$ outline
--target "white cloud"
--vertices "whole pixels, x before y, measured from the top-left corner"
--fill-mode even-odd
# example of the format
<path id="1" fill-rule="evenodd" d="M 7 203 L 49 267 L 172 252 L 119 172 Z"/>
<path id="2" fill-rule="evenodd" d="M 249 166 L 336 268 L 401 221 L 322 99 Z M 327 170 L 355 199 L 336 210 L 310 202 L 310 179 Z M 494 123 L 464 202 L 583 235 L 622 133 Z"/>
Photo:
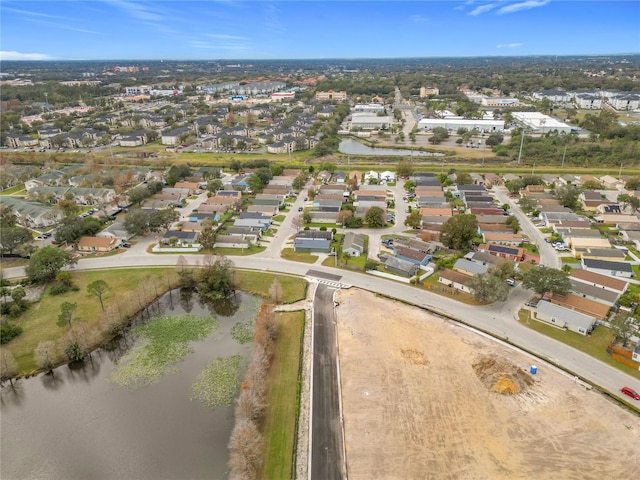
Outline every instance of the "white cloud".
<path id="1" fill-rule="evenodd" d="M 208 37 L 216 39 L 226 40 L 230 40 L 245 41 L 249 39 L 247 37 L 239 36 L 224 34 L 204 34 Z"/>
<path id="2" fill-rule="evenodd" d="M 468 15 L 475 16 L 476 16 L 489 11 L 497 7 L 498 5 L 494 3 L 488 3 L 490 4 L 486 4 L 478 6 L 469 12 Z"/>
<path id="3" fill-rule="evenodd" d="M 23 53 L 15 51 L 0 51 L 0 60 L 4 61 L 19 60 L 50 60 L 55 58 L 47 54 L 37 53 Z"/>
<path id="4" fill-rule="evenodd" d="M 522 46 L 525 44 L 519 43 L 511 43 L 507 44 L 499 44 L 495 46 L 498 48 L 517 48 Z"/>
<path id="5" fill-rule="evenodd" d="M 549 3 L 551 0 L 526 0 L 521 2 L 515 3 L 501 7 L 496 13 L 500 15 L 517 12 L 523 10 L 541 7 Z"/>
<path id="6" fill-rule="evenodd" d="M 421 14 L 415 14 L 410 17 L 413 22 L 417 23 L 421 23 L 428 22 L 429 20 L 429 18 Z"/>
<path id="7" fill-rule="evenodd" d="M 163 16 L 156 12 L 151 8 L 143 3 L 137 2 L 133 2 L 122 0 L 107 0 L 107 2 L 125 11 L 130 16 L 136 19 L 146 22 L 158 22 L 164 20 Z"/>

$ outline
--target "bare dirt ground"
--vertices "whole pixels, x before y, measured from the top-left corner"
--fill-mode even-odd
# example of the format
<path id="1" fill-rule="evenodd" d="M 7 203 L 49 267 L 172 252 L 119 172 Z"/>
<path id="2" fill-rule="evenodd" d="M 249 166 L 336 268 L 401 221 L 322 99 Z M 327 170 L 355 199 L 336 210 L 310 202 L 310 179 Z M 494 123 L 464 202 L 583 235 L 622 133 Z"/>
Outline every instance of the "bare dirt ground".
<path id="1" fill-rule="evenodd" d="M 640 464 L 640 418 L 620 408 L 596 392 L 587 390 L 572 379 L 540 363 L 536 376 L 528 373 L 533 362 L 530 357 L 423 311 L 352 288 L 336 293 L 340 366 L 348 478 L 352 480 L 389 479 L 506 479 L 581 479 L 630 478 Z"/>

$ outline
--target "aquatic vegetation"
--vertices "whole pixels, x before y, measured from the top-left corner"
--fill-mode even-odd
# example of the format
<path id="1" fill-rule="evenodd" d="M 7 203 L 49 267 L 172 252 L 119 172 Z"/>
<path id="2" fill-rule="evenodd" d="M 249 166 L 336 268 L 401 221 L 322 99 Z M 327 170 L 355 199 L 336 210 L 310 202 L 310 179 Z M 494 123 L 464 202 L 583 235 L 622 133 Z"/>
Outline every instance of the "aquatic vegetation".
<path id="1" fill-rule="evenodd" d="M 231 406 L 237 393 L 241 381 L 243 357 L 240 355 L 234 355 L 229 357 L 219 357 L 212 361 L 202 370 L 193 386 L 193 394 L 191 399 L 197 399 L 212 409 L 220 406 Z"/>
<path id="2" fill-rule="evenodd" d="M 118 367 L 111 375 L 110 380 L 125 388 L 137 389 L 151 384 L 161 376 L 180 371 L 176 364 L 183 359 L 192 351 L 189 343 L 202 340 L 209 336 L 213 330 L 218 328 L 218 323 L 215 317 L 199 317 L 186 315 L 184 316 L 161 316 L 133 329 L 132 335 L 139 338 L 140 344 L 133 348 L 121 359 Z"/>
<path id="3" fill-rule="evenodd" d="M 245 322 L 236 322 L 231 329 L 231 335 L 233 339 L 237 341 L 241 345 L 252 341 L 254 333 L 254 321 L 250 320 Z"/>

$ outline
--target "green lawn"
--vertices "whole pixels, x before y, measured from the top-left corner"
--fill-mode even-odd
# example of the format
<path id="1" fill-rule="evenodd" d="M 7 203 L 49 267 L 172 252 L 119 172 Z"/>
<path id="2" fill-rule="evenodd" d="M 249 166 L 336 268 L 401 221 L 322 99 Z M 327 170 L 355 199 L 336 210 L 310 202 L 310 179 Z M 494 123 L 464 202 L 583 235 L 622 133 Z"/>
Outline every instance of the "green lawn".
<path id="1" fill-rule="evenodd" d="M 299 403 L 300 367 L 302 339 L 304 328 L 304 311 L 297 312 L 281 312 L 277 314 L 279 330 L 274 346 L 274 353 L 268 376 L 267 391 L 267 407 L 262 427 L 264 442 L 264 454 L 263 471 L 259 478 L 270 479 L 291 479 L 294 460 Z"/>
<path id="2" fill-rule="evenodd" d="M 627 366 L 614 360 L 606 351 L 612 339 L 612 333 L 607 327 L 601 326 L 597 326 L 590 336 L 584 336 L 577 333 L 566 330 L 562 330 L 555 327 L 533 319 L 529 319 L 529 311 L 524 309 L 519 312 L 520 323 L 536 331 L 568 345 L 587 354 L 639 379 L 640 379 L 640 371 Z"/>
<path id="3" fill-rule="evenodd" d="M 25 195 L 26 195 L 26 190 L 24 184 L 20 184 L 0 192 L 0 195 L 14 195 L 19 193 Z"/>
<path id="4" fill-rule="evenodd" d="M 319 257 L 313 254 L 304 252 L 297 252 L 292 248 L 284 248 L 281 253 L 281 257 L 285 259 L 298 262 L 311 264 L 316 262 Z"/>
<path id="5" fill-rule="evenodd" d="M 143 305 L 145 300 L 151 301 L 157 291 L 162 294 L 167 288 L 167 277 L 174 285 L 173 271 L 166 272 L 165 268 L 148 268 L 144 269 L 115 269 L 72 273 L 73 283 L 79 287 L 79 291 L 72 291 L 56 296 L 50 296 L 47 289 L 40 301 L 34 304 L 15 321 L 23 328 L 23 333 L 4 346 L 14 355 L 20 372 L 27 373 L 34 371 L 36 367 L 33 357 L 33 351 L 41 341 L 58 341 L 68 331 L 68 327 L 59 327 L 56 323 L 61 304 L 65 302 L 76 303 L 78 307 L 74 315 L 96 335 L 96 344 L 105 340 L 108 336 L 104 331 L 102 324 L 103 317 L 99 301 L 95 296 L 88 297 L 86 289 L 88 284 L 99 279 L 103 280 L 113 288 L 104 297 L 105 309 L 119 305 L 123 313 L 133 315 Z"/>
<path id="6" fill-rule="evenodd" d="M 579 264 L 580 262 L 579 260 L 573 257 L 569 256 L 565 256 L 561 257 L 562 264 Z"/>
<path id="7" fill-rule="evenodd" d="M 234 274 L 234 278 L 237 288 L 243 291 L 256 295 L 264 297 L 269 296 L 269 290 L 275 278 L 281 284 L 283 292 L 283 303 L 294 303 L 306 297 L 307 282 L 303 281 L 298 277 L 276 274 L 238 270 Z"/>

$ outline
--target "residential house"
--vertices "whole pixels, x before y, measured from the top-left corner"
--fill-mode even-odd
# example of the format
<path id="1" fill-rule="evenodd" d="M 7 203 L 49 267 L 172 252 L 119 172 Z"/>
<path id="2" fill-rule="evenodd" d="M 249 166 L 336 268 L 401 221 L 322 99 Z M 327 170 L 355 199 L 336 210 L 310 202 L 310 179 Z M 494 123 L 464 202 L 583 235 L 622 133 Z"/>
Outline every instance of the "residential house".
<path id="1" fill-rule="evenodd" d="M 331 241 L 325 238 L 314 238 L 296 237 L 294 240 L 294 250 L 297 252 L 309 252 L 329 253 L 331 250 Z"/>
<path id="2" fill-rule="evenodd" d="M 619 296 L 618 292 L 614 292 L 578 281 L 578 280 L 570 278 L 571 286 L 571 292 L 576 296 L 602 303 L 611 307 L 615 304 Z"/>
<path id="3" fill-rule="evenodd" d="M 489 269 L 489 265 L 478 262 L 475 262 L 465 258 L 459 258 L 453 266 L 453 270 L 462 273 L 466 275 L 477 275 L 486 273 Z"/>
<path id="4" fill-rule="evenodd" d="M 607 316 L 610 310 L 610 306 L 604 303 L 589 299 L 581 295 L 576 295 L 572 293 L 567 293 L 566 295 L 552 294 L 549 298 L 550 302 L 581 313 L 588 315 L 598 320 L 604 320 Z"/>
<path id="5" fill-rule="evenodd" d="M 121 244 L 120 238 L 92 236 L 82 236 L 78 242 L 77 249 L 79 252 L 90 253 L 107 253 L 113 251 Z"/>
<path id="6" fill-rule="evenodd" d="M 226 235 L 218 235 L 214 244 L 214 248 L 236 248 L 245 249 L 249 247 L 258 243 L 259 236 L 255 234 L 240 234 Z"/>
<path id="7" fill-rule="evenodd" d="M 342 252 L 352 257 L 358 257 L 365 252 L 365 235 L 361 234 L 357 234 L 353 232 L 347 232 L 344 237 L 342 248 Z"/>
<path id="8" fill-rule="evenodd" d="M 570 280 L 573 281 L 579 282 L 619 294 L 624 293 L 628 287 L 628 282 L 620 278 L 616 278 L 606 275 L 582 269 L 572 269 L 570 275 Z"/>
<path id="9" fill-rule="evenodd" d="M 16 220 L 19 225 L 30 228 L 40 228 L 52 226 L 60 221 L 64 214 L 58 209 L 50 207 L 38 202 L 26 200 L 18 197 L 8 196 L 0 196 L 0 205 L 10 210 L 16 216 Z"/>
<path id="10" fill-rule="evenodd" d="M 547 301 L 539 301 L 535 313 L 535 318 L 546 323 L 584 335 L 589 334 L 593 329 L 596 323 L 596 319 L 590 316 L 561 306 Z"/>
<path id="11" fill-rule="evenodd" d="M 484 243 L 478 246 L 478 251 L 482 252 L 486 252 L 498 257 L 502 258 L 506 258 L 510 260 L 517 261 L 524 261 L 526 251 L 522 248 L 495 244 L 489 243 Z"/>
<path id="12" fill-rule="evenodd" d="M 444 269 L 439 275 L 438 282 L 455 289 L 469 294 L 473 293 L 471 289 L 467 285 L 468 282 L 472 277 L 456 271 L 448 269 Z"/>
<path id="13" fill-rule="evenodd" d="M 598 273 L 615 277 L 631 278 L 634 274 L 630 263 L 624 262 L 607 261 L 583 258 L 581 261 L 583 269 L 596 273 Z"/>
<path id="14" fill-rule="evenodd" d="M 191 232 L 175 230 L 169 230 L 164 233 L 161 243 L 166 245 L 172 243 L 172 239 L 175 238 L 176 240 L 176 245 L 183 246 L 189 246 L 195 244 L 197 240 L 198 234 L 197 232 Z"/>
<path id="15" fill-rule="evenodd" d="M 384 256 L 384 263 L 385 269 L 397 275 L 407 277 L 411 277 L 415 274 L 418 269 L 418 265 L 412 262 L 399 258 L 391 256 Z"/>

